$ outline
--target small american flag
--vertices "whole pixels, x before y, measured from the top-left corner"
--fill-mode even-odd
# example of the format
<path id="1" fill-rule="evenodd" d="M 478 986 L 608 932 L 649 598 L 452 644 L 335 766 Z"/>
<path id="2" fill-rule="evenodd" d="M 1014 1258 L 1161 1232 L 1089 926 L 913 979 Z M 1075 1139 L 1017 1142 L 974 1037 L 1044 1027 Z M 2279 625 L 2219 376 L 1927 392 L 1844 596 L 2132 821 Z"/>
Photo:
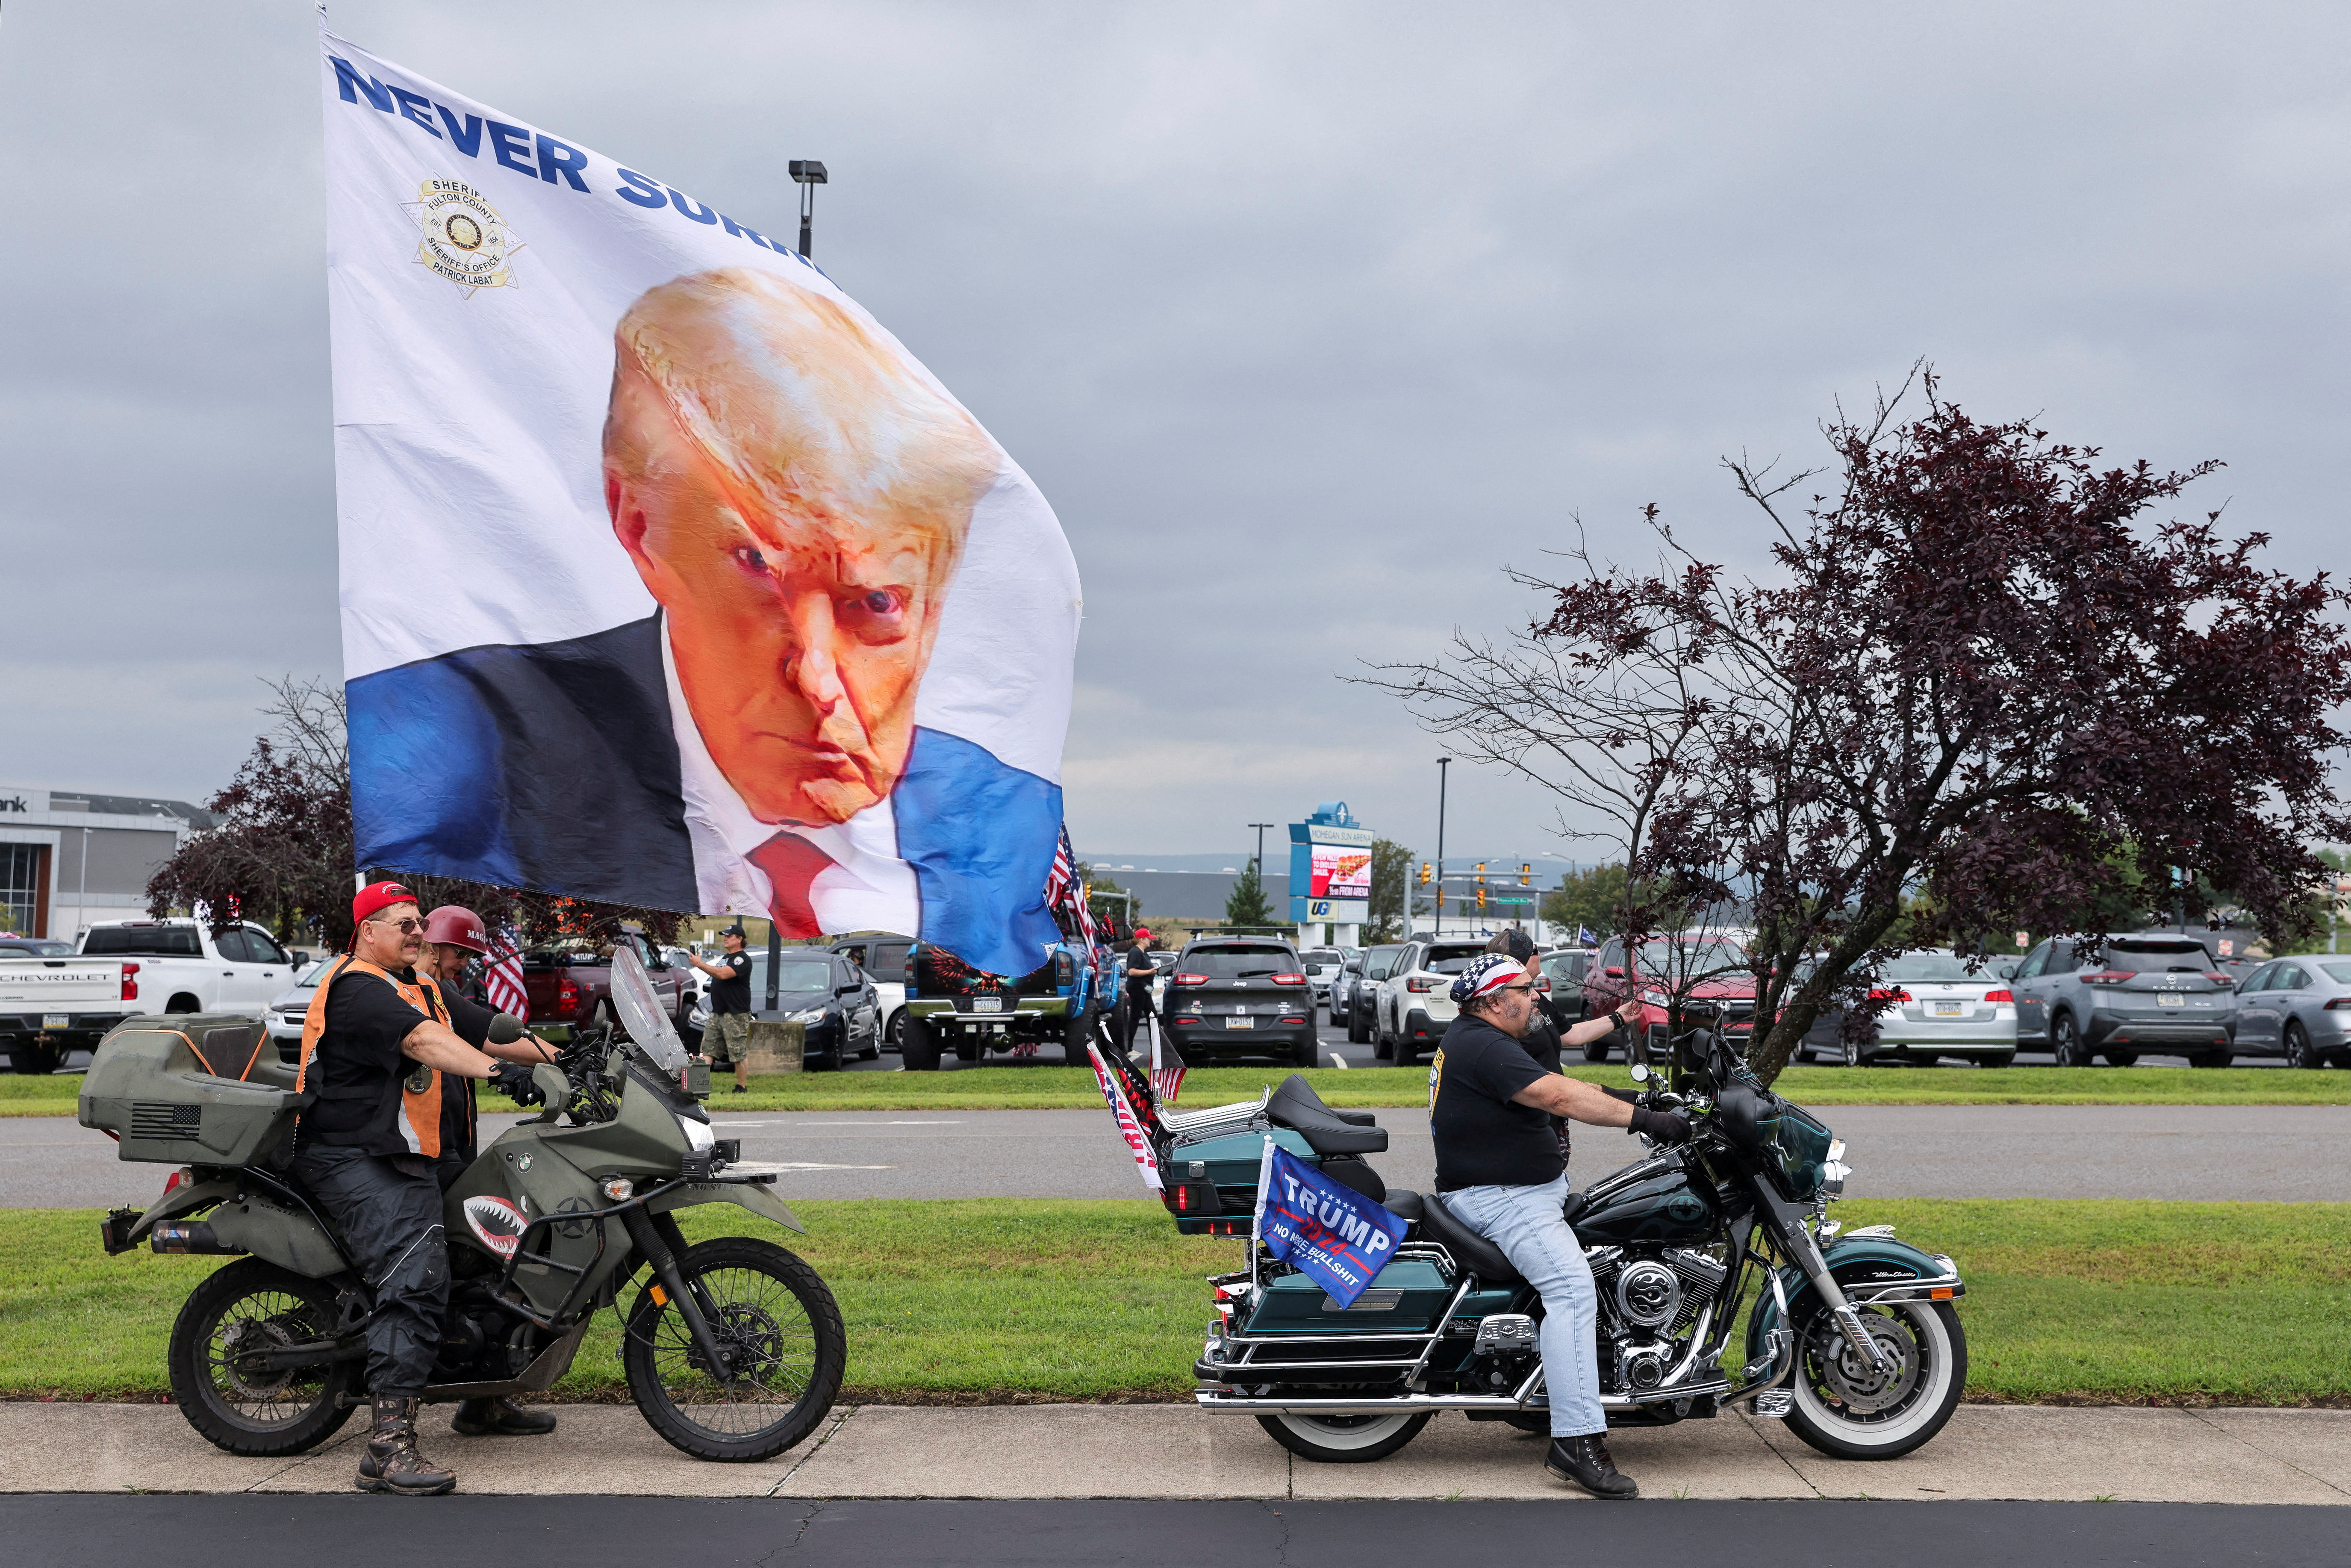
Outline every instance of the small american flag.
<path id="1" fill-rule="evenodd" d="M 527 1022 L 529 1015 L 527 992 L 523 981 L 522 963 L 517 934 L 509 928 L 499 933 L 499 950 L 485 962 L 485 988 L 489 1004 L 497 1010 L 507 1012 Z"/>
<path id="2" fill-rule="evenodd" d="M 1172 1103 L 1176 1100 L 1186 1068 L 1179 1051 L 1165 1042 L 1158 1020 L 1155 1018 L 1148 1020 L 1152 1039 L 1150 1070 L 1154 1096 L 1160 1103 Z"/>

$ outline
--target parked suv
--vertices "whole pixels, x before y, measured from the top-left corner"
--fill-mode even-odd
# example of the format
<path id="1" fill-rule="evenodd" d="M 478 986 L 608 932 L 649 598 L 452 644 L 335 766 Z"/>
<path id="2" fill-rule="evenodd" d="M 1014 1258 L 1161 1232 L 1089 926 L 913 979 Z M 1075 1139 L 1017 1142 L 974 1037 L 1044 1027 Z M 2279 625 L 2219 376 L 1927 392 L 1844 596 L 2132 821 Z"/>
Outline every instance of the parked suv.
<path id="1" fill-rule="evenodd" d="M 1629 996 L 1643 1003 L 1642 1019 L 1583 1046 L 1588 1061 L 1604 1061 L 1612 1046 L 1629 1046 L 1629 1028 L 1646 1030 L 1652 1061 L 1666 1061 L 1671 1035 L 1701 1027 L 1730 1040 L 1743 1051 L 1752 1029 L 1755 1000 L 1754 981 L 1743 946 L 1720 936 L 1652 937 L 1628 949 L 1623 938 L 1608 938 L 1592 962 L 1583 986 L 1585 1016 L 1595 1017 L 1619 1008 Z"/>
<path id="2" fill-rule="evenodd" d="M 1344 956 L 1337 950 L 1326 948 L 1306 950 L 1300 955 L 1301 965 L 1316 1000 L 1320 1003 L 1329 1001 L 1332 983 L 1343 962 Z"/>
<path id="3" fill-rule="evenodd" d="M 1405 943 L 1376 990 L 1374 1033 L 1376 1058 L 1410 1064 L 1437 1049 L 1446 1029 L 1458 1012 L 1448 993 L 1454 978 L 1487 950 L 1486 938 L 1427 938 Z"/>
<path id="4" fill-rule="evenodd" d="M 2177 936 L 2110 935 L 2104 937 L 2045 939 L 2029 953 L 2013 978 L 2020 1046 L 2053 1051 L 2060 1066 L 2088 1066 L 2098 1054 L 2113 1066 L 2130 1066 L 2145 1051 L 2187 1056 L 2196 1067 L 2225 1067 L 2231 1061 L 2238 1001 L 2232 980 L 2199 939 Z"/>
<path id="5" fill-rule="evenodd" d="M 883 1048 L 895 1054 L 902 1051 L 905 1019 L 905 988 L 907 966 L 914 939 L 887 933 L 846 938 L 833 944 L 831 950 L 855 962 L 875 988 L 881 1009 Z"/>
<path id="6" fill-rule="evenodd" d="M 1320 1041 L 1314 1027 L 1314 998 L 1296 949 L 1282 940 L 1263 938 L 1226 938 L 1193 941 L 1181 951 L 1167 983 L 1163 1011 L 1164 1028 L 1187 1064 L 1231 1055 L 1276 1055 L 1306 1068 L 1320 1065 Z"/>
<path id="7" fill-rule="evenodd" d="M 1402 943 L 1371 946 L 1355 956 L 1361 969 L 1350 978 L 1346 988 L 1346 1039 L 1353 1045 L 1371 1042 L 1376 1013 L 1379 983 L 1387 977 L 1397 956 L 1405 950 Z M 1334 1002 L 1333 1023 L 1340 1021 Z"/>
<path id="8" fill-rule="evenodd" d="M 1584 998 L 1584 983 L 1596 953 L 1592 949 L 1562 949 L 1542 955 L 1539 960 L 1539 974 L 1536 983 L 1538 996 L 1549 1003 L 1554 1021 L 1563 1028 L 1588 1017 Z"/>

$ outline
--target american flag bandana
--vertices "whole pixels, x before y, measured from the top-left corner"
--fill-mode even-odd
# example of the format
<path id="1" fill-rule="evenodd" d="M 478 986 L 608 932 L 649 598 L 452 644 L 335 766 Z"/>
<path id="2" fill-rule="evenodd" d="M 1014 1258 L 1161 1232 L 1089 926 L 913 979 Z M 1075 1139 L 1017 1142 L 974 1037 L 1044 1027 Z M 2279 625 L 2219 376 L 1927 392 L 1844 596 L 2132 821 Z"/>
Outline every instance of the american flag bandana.
<path id="1" fill-rule="evenodd" d="M 517 935 L 510 928 L 500 931 L 497 952 L 485 961 L 485 990 L 489 1004 L 497 1010 L 507 1012 L 527 1022 L 529 1015 Z"/>

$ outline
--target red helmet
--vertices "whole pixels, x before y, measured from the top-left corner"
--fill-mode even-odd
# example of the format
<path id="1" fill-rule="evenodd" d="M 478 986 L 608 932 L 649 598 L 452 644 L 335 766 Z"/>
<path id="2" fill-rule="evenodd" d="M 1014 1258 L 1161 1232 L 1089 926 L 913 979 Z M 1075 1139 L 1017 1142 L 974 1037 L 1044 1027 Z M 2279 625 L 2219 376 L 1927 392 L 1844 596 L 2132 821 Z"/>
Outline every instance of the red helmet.
<path id="1" fill-rule="evenodd" d="M 486 956 L 489 951 L 484 923 L 475 912 L 464 906 L 452 904 L 437 907 L 427 915 L 424 936 L 427 943 L 456 945 Z"/>

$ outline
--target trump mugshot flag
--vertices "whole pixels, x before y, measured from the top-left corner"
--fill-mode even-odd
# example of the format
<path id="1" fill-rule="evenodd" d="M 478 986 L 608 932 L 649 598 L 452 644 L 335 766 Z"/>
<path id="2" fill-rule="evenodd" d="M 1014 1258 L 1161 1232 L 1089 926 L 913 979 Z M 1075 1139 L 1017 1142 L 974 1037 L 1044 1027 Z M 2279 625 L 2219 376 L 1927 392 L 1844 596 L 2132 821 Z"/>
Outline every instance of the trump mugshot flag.
<path id="1" fill-rule="evenodd" d="M 1276 1258 L 1285 1260 L 1322 1286 L 1342 1309 L 1349 1307 L 1377 1275 L 1406 1231 L 1406 1222 L 1375 1200 L 1329 1179 L 1268 1137 L 1265 1141 L 1257 1205 L 1256 1233 Z"/>
<path id="2" fill-rule="evenodd" d="M 1081 603 L 1075 566 L 1050 506 L 998 443 L 884 328 L 787 244 L 661 180 L 321 33 L 341 595 L 359 862 L 664 909 L 772 916 L 788 936 L 874 928 L 914 934 L 994 974 L 1030 972 L 1059 936 L 1043 895 L 1061 823 L 1060 768 Z"/>

